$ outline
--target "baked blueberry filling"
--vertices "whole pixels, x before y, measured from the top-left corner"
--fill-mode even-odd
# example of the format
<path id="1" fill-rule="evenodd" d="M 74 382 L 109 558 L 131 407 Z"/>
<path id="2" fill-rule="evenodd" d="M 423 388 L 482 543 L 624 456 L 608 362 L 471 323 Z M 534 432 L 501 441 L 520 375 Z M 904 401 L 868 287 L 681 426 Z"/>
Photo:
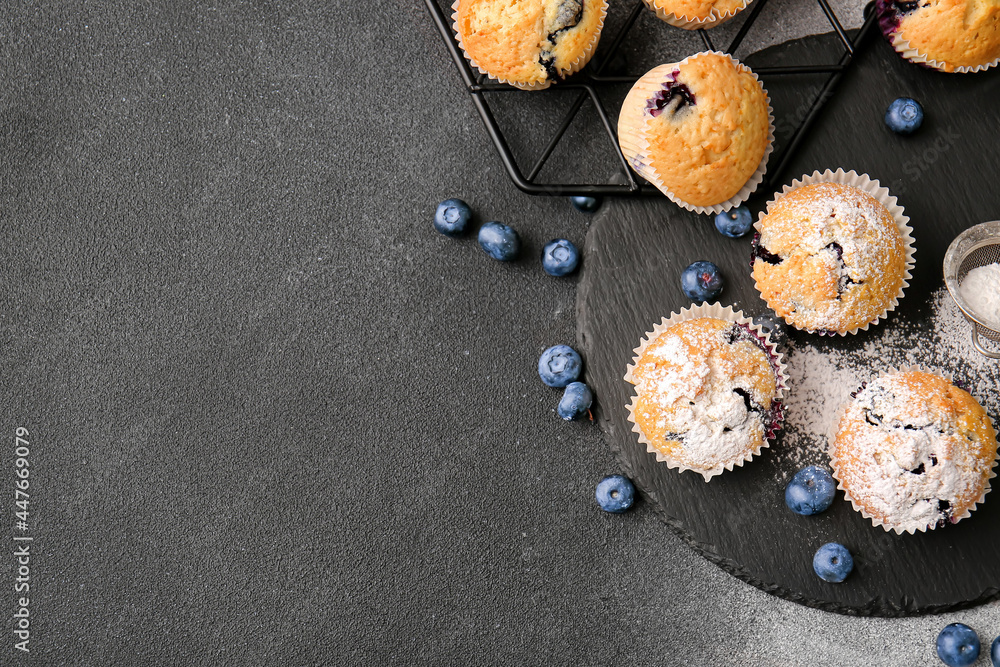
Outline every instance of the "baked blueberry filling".
<path id="1" fill-rule="evenodd" d="M 750 263 L 752 267 L 757 258 L 769 264 L 776 265 L 780 264 L 783 260 L 780 256 L 771 252 L 760 243 L 760 233 L 755 233 L 752 244 L 752 255 Z"/>
<path id="2" fill-rule="evenodd" d="M 649 103 L 647 107 L 650 115 L 657 118 L 665 110 L 669 110 L 671 114 L 675 114 L 686 107 L 696 105 L 695 96 L 685 84 L 672 80 L 666 82 Z M 679 74 L 679 70 L 675 70 L 671 76 L 675 79 Z"/>
<path id="3" fill-rule="evenodd" d="M 766 437 L 771 438 L 779 430 L 783 415 L 783 411 L 779 401 L 772 401 L 771 409 L 766 409 L 753 402 L 748 391 L 737 386 L 733 391 L 742 397 L 748 414 L 756 414 L 766 430 Z M 749 341 L 763 351 L 774 369 L 774 361 L 764 339 L 759 336 L 754 330 L 742 323 L 736 323 L 725 332 L 725 340 L 730 345 L 743 341 Z"/>
<path id="4" fill-rule="evenodd" d="M 754 404 L 749 394 L 745 389 L 737 387 L 733 389 L 733 392 L 742 397 L 748 413 L 752 412 L 761 413 L 761 408 Z"/>
<path id="5" fill-rule="evenodd" d="M 937 507 L 938 511 L 941 515 L 937 523 L 937 527 L 942 527 L 951 521 L 953 517 L 953 512 L 951 507 L 951 503 L 947 500 L 937 499 Z"/>
<path id="6" fill-rule="evenodd" d="M 555 55 L 553 51 L 561 33 L 578 25 L 582 18 L 583 0 L 565 0 L 558 5 L 555 21 L 553 25 L 553 30 L 548 33 L 546 40 L 549 48 L 543 48 L 539 56 L 539 63 L 545 70 L 547 79 L 556 79 L 561 78 L 555 64 Z"/>
<path id="7" fill-rule="evenodd" d="M 843 248 L 839 243 L 833 242 L 824 247 L 834 252 L 839 264 L 840 275 L 837 286 L 838 300 L 849 285 L 863 284 L 863 281 L 856 281 L 848 274 L 846 264 L 843 259 Z"/>
<path id="8" fill-rule="evenodd" d="M 903 16 L 917 9 L 922 6 L 922 0 L 876 0 L 876 9 L 880 28 L 885 36 L 890 36 L 896 31 Z"/>

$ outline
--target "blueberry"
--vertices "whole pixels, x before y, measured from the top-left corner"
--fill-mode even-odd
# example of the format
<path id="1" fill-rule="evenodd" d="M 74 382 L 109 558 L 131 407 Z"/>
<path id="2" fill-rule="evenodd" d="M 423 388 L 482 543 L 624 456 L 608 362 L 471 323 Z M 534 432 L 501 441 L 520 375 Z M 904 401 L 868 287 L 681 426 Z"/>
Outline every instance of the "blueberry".
<path id="1" fill-rule="evenodd" d="M 570 198 L 574 207 L 578 210 L 585 213 L 593 213 L 598 210 L 602 202 L 601 198 L 586 196 L 575 196 Z"/>
<path id="2" fill-rule="evenodd" d="M 576 420 L 587 414 L 592 404 L 593 396 L 591 391 L 586 384 L 579 382 L 570 382 L 566 387 L 557 408 L 557 414 L 563 419 L 569 421 Z"/>
<path id="3" fill-rule="evenodd" d="M 788 343 L 788 332 L 784 322 L 772 314 L 766 313 L 752 317 L 753 323 L 761 327 L 764 332 L 769 335 L 771 342 L 775 344 L 776 348 L 780 350 L 786 347 Z"/>
<path id="4" fill-rule="evenodd" d="M 744 206 L 740 206 L 729 211 L 724 211 L 717 214 L 715 218 L 715 225 L 717 230 L 722 234 L 731 238 L 739 238 L 744 236 L 752 229 L 753 223 L 752 217 L 749 209 Z"/>
<path id="5" fill-rule="evenodd" d="M 966 667 L 972 665 L 977 661 L 980 651 L 980 641 L 976 632 L 970 627 L 961 623 L 953 623 L 944 627 L 937 637 L 936 648 L 939 658 L 950 667 Z"/>
<path id="6" fill-rule="evenodd" d="M 992 664 L 992 667 L 1000 667 L 1000 636 L 999 636 L 993 640 L 991 647 L 991 651 L 990 655 Z"/>
<path id="7" fill-rule="evenodd" d="M 565 239 L 556 239 L 547 243 L 543 249 L 542 264 L 545 272 L 553 276 L 564 276 L 572 272 L 577 268 L 579 260 L 579 254 L 575 244 Z"/>
<path id="8" fill-rule="evenodd" d="M 813 515 L 824 511 L 829 508 L 833 501 L 835 493 L 835 484 L 830 474 L 824 469 L 815 466 L 811 466 L 799 470 L 788 484 L 785 491 L 785 503 L 794 512 L 801 515 Z"/>
<path id="9" fill-rule="evenodd" d="M 498 222 L 487 222 L 479 229 L 478 240 L 480 245 L 487 254 L 498 261 L 511 261 L 517 258 L 520 250 L 520 240 L 518 234 L 510 227 Z"/>
<path id="10" fill-rule="evenodd" d="M 580 355 L 570 347 L 565 345 L 556 345 L 545 350 L 538 361 L 538 372 L 543 382 L 550 387 L 559 388 L 565 387 L 579 378 L 581 370 L 582 362 Z"/>
<path id="11" fill-rule="evenodd" d="M 813 567 L 816 574 L 825 581 L 836 583 L 844 581 L 853 569 L 853 559 L 850 553 L 843 545 L 836 543 L 827 543 L 818 549 L 813 558 Z"/>
<path id="12" fill-rule="evenodd" d="M 600 507 L 605 511 L 613 513 L 621 513 L 627 510 L 634 503 L 635 489 L 633 483 L 627 478 L 621 475 L 612 475 L 606 477 L 599 482 L 596 488 L 595 497 Z"/>
<path id="13" fill-rule="evenodd" d="M 686 267 L 681 276 L 681 284 L 684 294 L 693 301 L 700 302 L 712 300 L 719 296 L 723 288 L 723 279 L 716 265 L 708 261 L 701 260 L 693 263 Z"/>
<path id="14" fill-rule="evenodd" d="M 898 134 L 907 135 L 914 133 L 921 126 L 924 116 L 922 106 L 916 101 L 910 98 L 898 98 L 889 105 L 885 115 L 885 123 L 889 129 Z"/>
<path id="15" fill-rule="evenodd" d="M 452 198 L 441 202 L 437 208 L 434 221 L 434 228 L 442 234 L 453 237 L 463 235 L 472 216 L 471 209 L 462 199 Z"/>

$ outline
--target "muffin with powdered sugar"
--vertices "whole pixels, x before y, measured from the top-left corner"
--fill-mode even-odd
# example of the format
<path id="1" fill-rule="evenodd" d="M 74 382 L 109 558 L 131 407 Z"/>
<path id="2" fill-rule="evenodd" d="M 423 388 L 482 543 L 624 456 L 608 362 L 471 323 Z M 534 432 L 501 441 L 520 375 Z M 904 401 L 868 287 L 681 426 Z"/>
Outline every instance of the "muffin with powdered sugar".
<path id="1" fill-rule="evenodd" d="M 673 316 L 651 332 L 636 351 L 636 356 L 625 377 L 635 388 L 636 394 L 629 408 L 633 429 L 650 452 L 671 467 L 700 473 L 705 480 L 750 460 L 775 436 L 782 419 L 781 397 L 786 381 L 781 356 L 761 329 L 730 310 L 700 317 L 691 315 L 710 314 L 696 312 Z M 716 305 L 702 308 L 725 311 Z"/>
<path id="2" fill-rule="evenodd" d="M 844 407 L 831 441 L 831 464 L 840 487 L 856 509 L 876 525 L 898 533 L 923 531 L 956 522 L 968 516 L 989 490 L 989 482 L 997 455 L 996 433 L 990 418 L 974 397 L 942 376 L 915 368 L 904 371 L 887 373 L 871 380 L 855 393 L 853 400 Z"/>
<path id="3" fill-rule="evenodd" d="M 812 182 L 791 189 L 769 204 L 757 223 L 752 255 L 752 274 L 761 296 L 775 313 L 796 328 L 821 334 L 840 334 L 855 333 L 882 318 L 895 306 L 907 284 L 913 251 L 905 216 L 898 221 L 883 203 L 860 188 L 845 182 Z"/>

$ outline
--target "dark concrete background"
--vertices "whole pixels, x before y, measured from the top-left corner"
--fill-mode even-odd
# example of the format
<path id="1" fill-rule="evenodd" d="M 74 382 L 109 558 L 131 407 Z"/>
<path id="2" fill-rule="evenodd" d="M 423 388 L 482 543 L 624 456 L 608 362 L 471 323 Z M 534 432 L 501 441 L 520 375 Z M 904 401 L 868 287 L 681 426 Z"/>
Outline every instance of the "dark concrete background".
<path id="1" fill-rule="evenodd" d="M 3 422 L 9 445 L 0 449 L 0 481 L 13 488 L 13 429 L 22 425 L 31 432 L 31 654 L 13 650 L 14 558 L 0 557 L 4 585 L 0 664 L 76 665 L 365 664 L 929 664 L 937 630 L 953 617 L 892 621 L 843 618 L 780 601 L 735 580 L 690 551 L 642 504 L 623 517 L 603 514 L 592 501 L 594 483 L 617 468 L 595 425 L 562 423 L 553 413 L 559 394 L 541 385 L 534 370 L 538 353 L 550 344 L 574 341 L 575 281 L 546 277 L 536 258 L 545 241 L 563 235 L 582 246 L 589 220 L 561 199 L 529 199 L 510 185 L 421 3 L 95 3 L 79 1 L 9 4 L 0 20 L 0 186 Z M 451 195 L 465 198 L 481 217 L 512 223 L 525 241 L 524 259 L 512 266 L 489 261 L 471 237 L 455 242 L 435 234 L 429 225 L 436 202 Z M 990 637 L 1000 631 L 1000 606 L 955 615 Z"/>

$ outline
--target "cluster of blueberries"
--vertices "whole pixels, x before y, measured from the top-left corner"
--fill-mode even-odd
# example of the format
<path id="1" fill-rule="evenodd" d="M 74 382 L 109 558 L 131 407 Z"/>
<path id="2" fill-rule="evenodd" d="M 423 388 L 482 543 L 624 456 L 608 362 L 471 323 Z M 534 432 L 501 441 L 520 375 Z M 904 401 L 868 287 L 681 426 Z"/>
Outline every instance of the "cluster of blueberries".
<path id="1" fill-rule="evenodd" d="M 538 375 L 547 386 L 564 390 L 557 407 L 557 414 L 564 420 L 576 420 L 588 414 L 593 401 L 593 394 L 587 385 L 579 380 L 582 368 L 582 359 L 574 349 L 565 345 L 556 345 L 545 350 L 538 361 Z M 513 228 L 500 222 L 490 221 L 482 225 L 478 233 L 478 241 L 482 249 L 491 257 L 499 261 L 513 261 L 519 256 L 521 248 L 520 238 Z M 465 234 L 473 217 L 471 209 L 462 199 L 452 198 L 441 202 L 437 207 L 433 225 L 438 232 L 449 237 L 458 237 Z M 596 499 L 603 510 L 616 513 L 626 511 L 634 502 L 635 490 L 630 480 L 622 475 L 613 475 L 603 479 L 597 486 Z M 579 263 L 579 252 L 573 243 L 565 239 L 556 239 L 543 246 L 542 267 L 551 276 L 565 276 L 575 271 Z M 573 204 L 580 212 L 593 213 L 600 207 L 600 200 L 593 197 L 579 196 L 570 198 Z"/>
<path id="2" fill-rule="evenodd" d="M 538 363 L 538 372 L 543 382 L 550 387 L 563 388 L 564 392 L 557 408 L 558 415 L 565 420 L 575 420 L 587 414 L 593 399 L 592 393 L 585 383 L 578 381 L 582 367 L 582 359 L 576 351 L 565 345 L 556 345 L 545 350 Z M 499 222 L 489 221 L 481 226 L 478 235 L 478 243 L 488 255 L 499 261 L 513 261 L 520 253 L 520 238 L 515 230 Z M 542 265 L 546 273 L 555 276 L 564 276 L 574 272 L 579 263 L 579 253 L 575 245 L 567 239 L 554 239 L 544 246 L 542 256 Z M 464 234 L 472 218 L 471 208 L 461 199 L 453 198 L 441 202 L 437 208 L 434 221 L 434 228 L 444 235 L 455 237 Z M 572 202 L 577 209 L 589 213 L 595 212 L 601 203 L 598 199 L 591 197 L 573 197 Z"/>
<path id="3" fill-rule="evenodd" d="M 491 257 L 499 261 L 507 262 L 516 260 L 520 254 L 521 246 L 520 237 L 512 227 L 496 221 L 488 221 L 481 226 L 478 235 L 479 246 Z M 434 220 L 434 228 L 442 234 L 451 237 L 458 237 L 464 235 L 472 218 L 472 210 L 462 199 L 453 198 L 441 202 L 437 208 Z M 575 271 L 579 263 L 579 252 L 575 245 L 567 239 L 554 239 L 544 246 L 542 256 L 542 267 L 551 276 L 565 276 Z M 579 210 L 590 213 L 596 211 L 601 201 L 592 197 L 572 197 L 573 204 Z"/>

